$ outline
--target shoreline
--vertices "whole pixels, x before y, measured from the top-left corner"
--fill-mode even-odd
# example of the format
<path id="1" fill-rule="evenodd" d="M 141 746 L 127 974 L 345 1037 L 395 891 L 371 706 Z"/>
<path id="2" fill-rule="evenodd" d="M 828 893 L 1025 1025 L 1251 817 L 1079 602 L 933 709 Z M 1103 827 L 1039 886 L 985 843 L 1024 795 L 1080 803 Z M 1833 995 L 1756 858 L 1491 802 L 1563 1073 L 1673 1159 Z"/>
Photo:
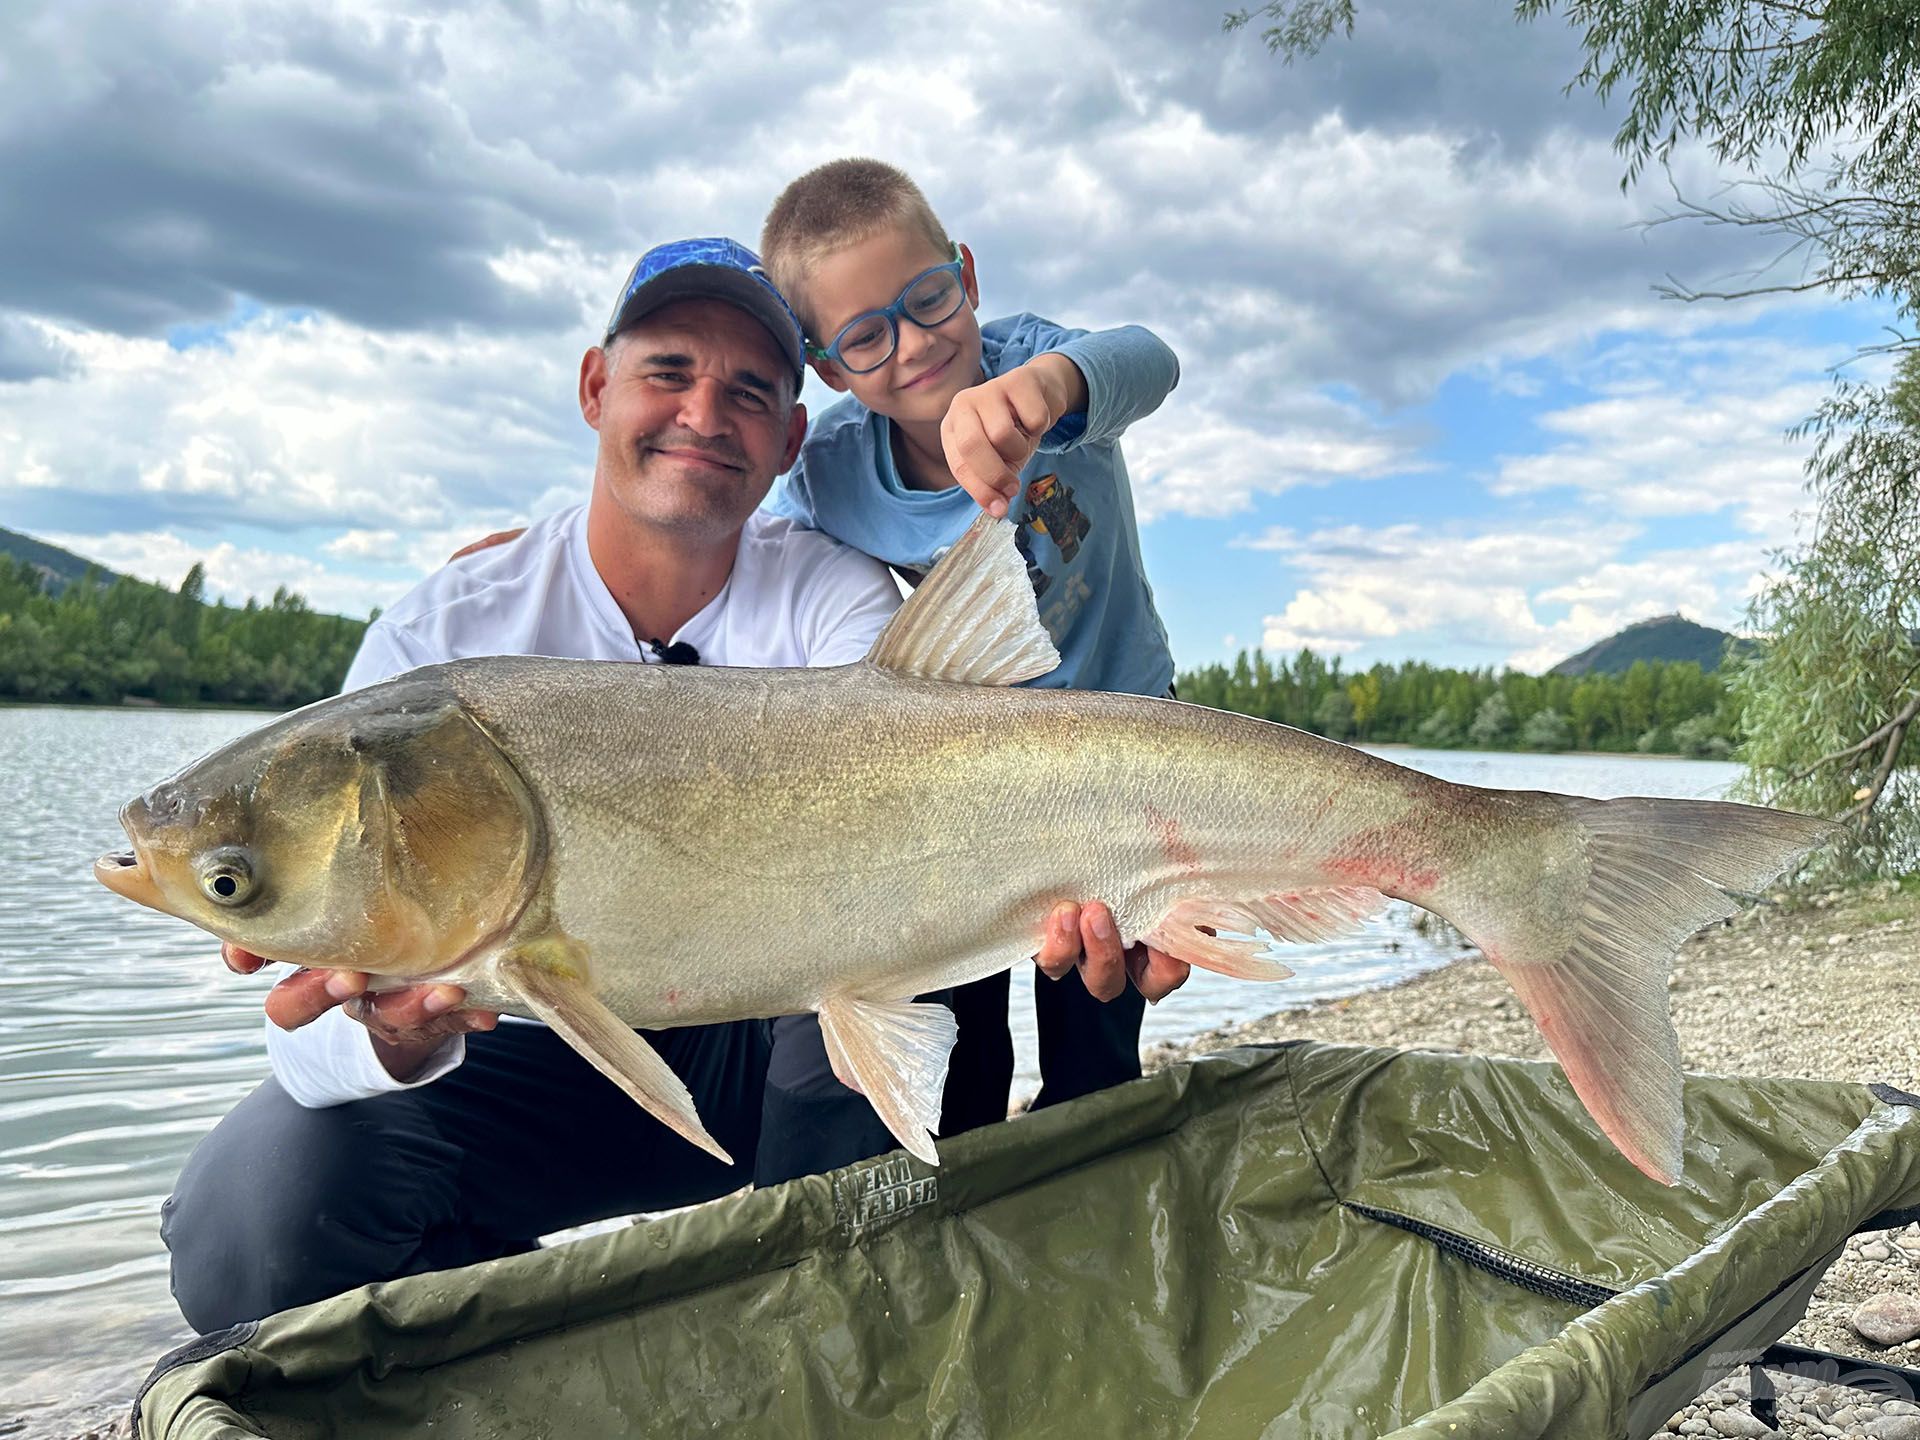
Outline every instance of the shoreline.
<path id="1" fill-rule="evenodd" d="M 1679 950 L 1669 988 L 1684 1066 L 1691 1071 L 1890 1084 L 1911 1092 L 1920 1078 L 1920 1036 L 1909 1017 L 1920 1014 L 1920 889 L 1910 880 L 1904 888 L 1887 881 L 1855 890 L 1824 892 L 1803 903 L 1759 905 L 1692 938 Z M 1543 1039 L 1497 971 L 1472 952 L 1393 984 L 1294 1008 L 1143 1052 L 1149 1070 L 1230 1046 L 1295 1038 L 1550 1059 Z M 1784 1338 L 1789 1344 L 1920 1369 L 1920 1336 L 1887 1347 L 1870 1343 L 1847 1323 L 1870 1297 L 1893 1296 L 1920 1310 L 1920 1225 L 1853 1237 L 1819 1285 L 1804 1317 Z M 1803 1380 L 1782 1387 L 1781 1429 L 1722 1429 L 1718 1418 L 1733 1410 L 1727 1425 L 1754 1424 L 1738 1403 L 1747 1383 L 1743 1372 L 1722 1382 L 1668 1422 L 1672 1434 L 1920 1438 L 1920 1396 L 1894 1400 Z"/>
<path id="2" fill-rule="evenodd" d="M 0 709 L 56 709 L 86 711 L 147 711 L 177 713 L 251 713 L 270 717 L 286 714 L 305 705 L 274 706 L 221 701 L 186 704 L 167 703 L 143 697 L 127 696 L 113 701 L 55 700 L 24 700 L 13 697 L 0 698 Z M 1429 746 L 1407 741 L 1346 739 L 1331 742 L 1369 750 L 1424 750 L 1442 753 L 1586 757 L 1608 759 L 1657 760 L 1738 764 L 1729 757 L 1696 756 L 1677 752 L 1611 751 L 1585 749 L 1527 750 L 1508 747 Z"/>

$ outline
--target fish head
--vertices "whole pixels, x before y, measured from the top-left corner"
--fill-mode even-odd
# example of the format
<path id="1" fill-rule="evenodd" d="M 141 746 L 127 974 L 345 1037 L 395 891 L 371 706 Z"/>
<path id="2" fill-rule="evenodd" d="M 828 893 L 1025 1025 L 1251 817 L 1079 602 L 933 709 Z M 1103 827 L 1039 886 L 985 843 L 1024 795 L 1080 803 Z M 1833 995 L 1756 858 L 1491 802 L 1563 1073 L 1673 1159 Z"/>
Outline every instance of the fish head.
<path id="1" fill-rule="evenodd" d="M 120 818 L 132 848 L 98 859 L 94 875 L 117 894 L 186 921 L 269 960 L 400 977 L 436 975 L 512 924 L 529 897 L 545 849 L 539 810 L 511 763 L 444 685 L 398 681 L 311 706 L 207 755 L 123 806 Z"/>

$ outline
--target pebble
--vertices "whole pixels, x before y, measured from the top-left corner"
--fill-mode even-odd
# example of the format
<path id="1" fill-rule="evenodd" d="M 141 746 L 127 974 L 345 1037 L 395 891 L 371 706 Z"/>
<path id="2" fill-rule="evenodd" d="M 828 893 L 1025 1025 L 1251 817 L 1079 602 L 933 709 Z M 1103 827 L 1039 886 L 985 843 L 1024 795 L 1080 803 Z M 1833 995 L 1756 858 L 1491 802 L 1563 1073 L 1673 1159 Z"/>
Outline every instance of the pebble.
<path id="1" fill-rule="evenodd" d="M 1891 1258 L 1892 1252 L 1888 1245 L 1880 1241 L 1869 1241 L 1861 1246 L 1859 1252 L 1861 1258 L 1871 1261 L 1882 1262 Z"/>
<path id="2" fill-rule="evenodd" d="M 1920 1440 L 1920 1416 L 1901 1414 L 1884 1416 L 1869 1423 L 1863 1432 L 1871 1440 Z"/>
<path id="3" fill-rule="evenodd" d="M 1738 1410 L 1714 1410 L 1708 1419 L 1712 1429 L 1720 1435 L 1730 1437 L 1768 1437 L 1778 1433 L 1754 1417 L 1750 1412 Z"/>
<path id="4" fill-rule="evenodd" d="M 1920 1298 L 1896 1293 L 1882 1293 L 1873 1296 L 1856 1309 L 1849 1322 L 1855 1332 L 1875 1344 L 1885 1346 L 1899 1344 L 1920 1336 Z"/>

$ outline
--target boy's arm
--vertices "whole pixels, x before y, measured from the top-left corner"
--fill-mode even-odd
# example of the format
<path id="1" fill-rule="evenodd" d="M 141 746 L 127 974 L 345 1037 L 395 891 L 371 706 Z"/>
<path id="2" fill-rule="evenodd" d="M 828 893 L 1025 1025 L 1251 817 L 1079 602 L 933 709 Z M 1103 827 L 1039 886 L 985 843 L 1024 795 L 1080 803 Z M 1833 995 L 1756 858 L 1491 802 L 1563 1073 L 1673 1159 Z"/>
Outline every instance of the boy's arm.
<path id="1" fill-rule="evenodd" d="M 983 334 L 1000 343 L 1001 374 L 955 397 L 941 428 L 945 456 L 956 481 L 988 512 L 1002 517 L 1019 490 L 1019 472 L 1035 452 L 1058 452 L 1083 444 L 1113 443 L 1133 421 L 1153 412 L 1178 381 L 1179 367 L 1173 352 L 1151 332 L 1135 325 L 1099 332 L 1069 330 L 1025 314 L 984 327 Z"/>
<path id="2" fill-rule="evenodd" d="M 1068 331 L 1041 321 L 1035 339 L 1052 330 L 1058 339 L 1037 349 L 1036 362 L 1051 354 L 1069 358 L 1084 378 L 1087 396 L 1083 422 L 1076 427 L 1071 414 L 1051 427 L 1038 448 L 1052 453 L 1078 445 L 1116 442 L 1131 424 L 1155 412 L 1179 381 L 1179 362 L 1170 348 L 1147 328 L 1132 325 L 1094 332 Z"/>

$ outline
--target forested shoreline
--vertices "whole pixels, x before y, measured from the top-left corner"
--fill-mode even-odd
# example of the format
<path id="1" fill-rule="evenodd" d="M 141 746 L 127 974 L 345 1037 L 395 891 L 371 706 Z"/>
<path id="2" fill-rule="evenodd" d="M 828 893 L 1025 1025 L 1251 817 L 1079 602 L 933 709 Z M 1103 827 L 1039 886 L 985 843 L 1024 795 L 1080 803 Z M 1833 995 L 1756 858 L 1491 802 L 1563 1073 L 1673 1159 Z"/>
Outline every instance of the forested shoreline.
<path id="1" fill-rule="evenodd" d="M 205 570 L 196 563 L 176 591 L 123 576 L 105 582 L 91 575 L 52 590 L 38 568 L 0 553 L 0 702 L 259 706 L 282 710 L 337 692 L 367 622 L 314 612 L 303 597 L 280 587 L 264 605 L 251 599 L 242 607 L 204 601 Z"/>
<path id="2" fill-rule="evenodd" d="M 1739 735 L 1739 708 L 1719 671 L 1705 672 L 1694 662 L 1637 661 L 1623 673 L 1535 676 L 1516 671 L 1458 670 L 1412 661 L 1349 673 L 1309 651 L 1275 662 L 1259 650 L 1240 653 L 1232 666 L 1215 664 L 1180 673 L 1176 685 L 1181 699 L 1272 720 L 1342 741 L 1402 743 L 1441 748 L 1682 754 L 1702 758 L 1729 759 Z"/>
<path id="3" fill-rule="evenodd" d="M 1285 723 L 1339 740 L 1483 749 L 1590 750 L 1728 757 L 1737 737 L 1738 709 L 1720 675 L 1690 663 L 1637 662 L 1623 674 L 1571 676 L 1449 669 L 1414 661 L 1351 672 L 1304 649 L 1290 661 L 1244 650 L 1231 666 L 1215 664 L 1184 671 L 1177 677 L 1181 699 Z M 204 600 L 204 570 L 196 564 L 176 591 L 128 578 L 81 578 L 53 592 L 38 568 L 0 553 L 0 701 L 94 704 L 222 705 L 291 708 L 337 692 L 367 622 L 314 612 L 302 596 L 279 587 L 268 602 L 236 607 Z"/>

